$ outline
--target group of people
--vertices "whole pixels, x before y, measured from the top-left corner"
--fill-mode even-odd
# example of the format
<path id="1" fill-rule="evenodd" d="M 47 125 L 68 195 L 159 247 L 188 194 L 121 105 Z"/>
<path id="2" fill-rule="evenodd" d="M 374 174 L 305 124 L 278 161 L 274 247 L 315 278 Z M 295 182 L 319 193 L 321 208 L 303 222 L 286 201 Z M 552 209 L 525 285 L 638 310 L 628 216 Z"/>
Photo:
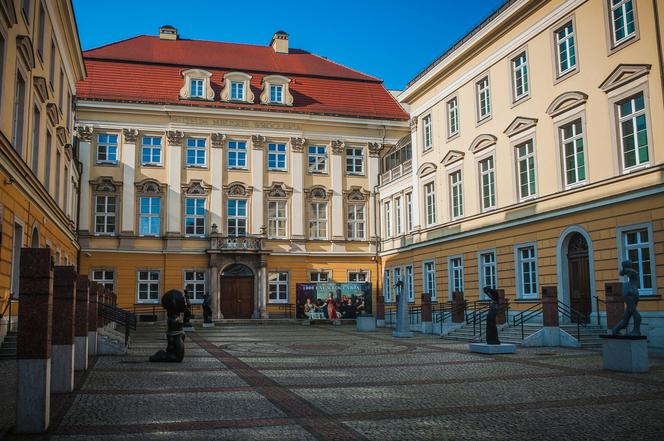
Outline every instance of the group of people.
<path id="1" fill-rule="evenodd" d="M 307 318 L 312 319 L 326 319 L 334 321 L 340 319 L 353 319 L 365 311 L 366 305 L 363 297 L 353 295 L 350 297 L 343 295 L 335 297 L 331 292 L 325 301 L 319 298 L 314 301 L 312 296 L 308 296 L 302 306 L 298 305 L 298 316 L 300 313 L 300 309 L 302 309 L 302 315 Z"/>

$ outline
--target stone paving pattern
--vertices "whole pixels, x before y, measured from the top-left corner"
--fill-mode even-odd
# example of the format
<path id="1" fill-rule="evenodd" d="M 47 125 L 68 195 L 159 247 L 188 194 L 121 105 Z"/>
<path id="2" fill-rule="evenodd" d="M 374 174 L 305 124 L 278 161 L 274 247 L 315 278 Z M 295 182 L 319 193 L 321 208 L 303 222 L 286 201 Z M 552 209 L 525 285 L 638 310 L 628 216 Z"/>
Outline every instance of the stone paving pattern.
<path id="1" fill-rule="evenodd" d="M 389 441 L 426 440 L 664 440 L 664 358 L 651 357 L 651 371 L 646 374 L 625 374 L 602 371 L 599 351 L 556 348 L 520 348 L 517 354 L 497 356 L 468 353 L 466 345 L 417 334 L 411 339 L 394 339 L 386 329 L 373 333 L 358 333 L 350 326 L 319 325 L 306 327 L 294 325 L 239 325 L 200 329 L 187 335 L 185 361 L 179 364 L 148 364 L 147 356 L 164 347 L 163 328 L 143 326 L 135 335 L 128 355 L 96 357 L 89 372 L 77 375 L 76 393 L 53 395 L 52 429 L 45 435 L 31 438 L 66 441 L 201 440 L 366 440 Z M 0 437 L 4 431 L 6 439 L 24 439 L 12 434 L 15 386 L 11 380 L 0 383 L 0 398 L 5 405 L 0 413 Z M 2 361 L 0 367 L 8 379 L 15 377 L 15 361 Z"/>

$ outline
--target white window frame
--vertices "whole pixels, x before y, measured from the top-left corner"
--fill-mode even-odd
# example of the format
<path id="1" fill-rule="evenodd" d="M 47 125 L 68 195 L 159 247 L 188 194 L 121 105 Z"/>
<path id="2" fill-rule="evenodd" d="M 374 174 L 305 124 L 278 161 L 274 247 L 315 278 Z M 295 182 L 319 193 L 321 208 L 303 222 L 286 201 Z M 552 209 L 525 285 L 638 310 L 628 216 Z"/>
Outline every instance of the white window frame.
<path id="1" fill-rule="evenodd" d="M 459 121 L 460 123 L 459 114 L 459 104 L 458 97 L 454 96 L 446 102 L 447 115 L 448 137 L 449 139 L 459 134 Z"/>
<path id="2" fill-rule="evenodd" d="M 364 148 L 351 146 L 346 148 L 346 175 L 365 175 L 365 169 Z"/>
<path id="3" fill-rule="evenodd" d="M 527 50 L 523 49 L 510 60 L 512 83 L 513 99 L 513 103 L 520 101 L 530 95 L 530 85 L 529 74 L 528 55 Z M 519 93 L 519 88 L 522 88 L 521 93 Z"/>
<path id="4" fill-rule="evenodd" d="M 617 4 L 613 4 L 613 0 L 608 0 L 608 18 L 610 29 L 612 47 L 615 48 L 632 39 L 638 35 L 638 24 L 636 6 L 635 2 L 632 0 L 620 0 Z M 615 16 L 615 11 L 619 9 L 622 11 L 621 16 L 621 20 L 625 30 L 625 34 L 621 39 L 617 38 L 617 32 Z M 633 30 L 630 34 L 627 29 L 628 25 L 627 16 L 627 3 L 631 6 L 632 10 L 631 10 L 633 21 Z"/>
<path id="5" fill-rule="evenodd" d="M 367 270 L 348 270 L 348 283 L 366 283 L 370 282 L 370 272 Z"/>
<path id="6" fill-rule="evenodd" d="M 495 209 L 497 205 L 496 188 L 495 163 L 495 154 L 491 154 L 478 160 L 478 171 L 480 195 L 480 204 L 482 212 L 483 212 Z M 484 168 L 484 164 L 491 162 L 490 168 Z M 485 199 L 488 195 L 489 205 L 485 205 Z M 486 176 L 488 180 L 488 185 L 485 185 L 484 179 Z M 489 194 L 484 194 L 487 190 Z"/>
<path id="7" fill-rule="evenodd" d="M 248 200 L 244 198 L 228 198 L 226 204 L 226 232 L 229 237 L 246 237 L 248 233 Z M 229 212 L 231 204 L 235 205 L 235 215 L 230 216 Z M 244 205 L 244 215 L 239 215 L 241 205 Z M 233 235 L 231 232 L 231 225 L 233 225 L 235 232 Z M 245 234 L 240 234 L 243 228 Z"/>
<path id="8" fill-rule="evenodd" d="M 95 154 L 96 164 L 118 164 L 119 160 L 118 155 L 119 151 L 118 146 L 118 135 L 109 133 L 97 134 L 96 156 Z M 102 155 L 101 150 L 103 146 L 106 159 L 101 158 Z M 102 142 L 102 137 L 106 137 L 106 142 Z M 115 142 L 111 142 L 111 137 L 115 138 Z M 116 159 L 107 159 L 112 156 Z"/>
<path id="9" fill-rule="evenodd" d="M 426 114 L 428 115 L 423 116 L 422 120 L 423 128 L 423 150 L 426 151 L 430 150 L 433 146 L 432 118 L 431 114 Z"/>
<path id="10" fill-rule="evenodd" d="M 273 171 L 287 171 L 288 167 L 287 147 L 285 143 L 280 143 L 276 142 L 274 143 L 268 143 L 268 149 L 267 158 L 268 170 Z M 274 160 L 274 165 L 272 166 L 269 164 Z M 278 165 L 283 161 L 283 166 Z"/>
<path id="11" fill-rule="evenodd" d="M 650 143 L 652 140 L 649 127 L 650 123 L 647 110 L 647 96 L 641 89 L 633 94 L 615 102 L 616 110 L 616 114 L 618 122 L 618 141 L 620 149 L 620 159 L 624 173 L 644 167 L 646 167 L 650 164 L 652 156 L 650 150 Z M 627 166 L 625 156 L 625 149 L 623 133 L 623 123 L 630 121 L 634 131 L 631 136 L 635 144 L 635 155 L 636 163 L 631 166 Z M 645 120 L 646 144 L 645 148 L 648 155 L 648 160 L 643 162 L 639 162 L 639 151 L 636 119 L 642 116 Z M 626 116 L 621 116 L 620 110 L 621 104 L 626 102 L 630 102 L 631 112 Z M 643 109 L 635 110 L 636 97 L 640 95 L 643 99 Z"/>
<path id="12" fill-rule="evenodd" d="M 516 275 L 516 281 L 517 285 L 516 287 L 517 299 L 529 300 L 539 298 L 538 267 L 538 263 L 537 242 L 528 242 L 514 245 L 514 256 Z M 527 259 L 527 262 L 534 263 L 534 278 L 535 292 L 525 293 L 523 288 L 524 284 L 523 264 L 524 262 L 521 258 L 521 251 L 528 248 L 532 248 L 533 252 L 533 255 Z"/>
<path id="13" fill-rule="evenodd" d="M 184 198 L 184 207 L 185 221 L 184 225 L 185 237 L 203 237 L 206 235 L 207 219 L 207 202 L 205 197 L 191 197 L 189 196 Z M 187 232 L 188 226 L 187 221 L 191 219 L 193 222 L 193 232 Z M 188 213 L 188 202 L 193 201 L 193 205 L 194 213 Z M 203 213 L 201 214 L 197 212 L 201 203 L 202 205 Z M 202 221 L 202 225 L 199 225 L 199 221 Z"/>
<path id="14" fill-rule="evenodd" d="M 117 234 L 118 220 L 117 212 L 118 208 L 118 196 L 114 194 L 96 194 L 94 202 L 94 234 L 101 236 L 113 236 Z M 114 209 L 111 213 L 108 210 L 109 203 L 108 198 L 114 198 Z M 104 199 L 103 205 L 106 210 L 102 212 L 98 211 L 100 197 Z M 113 218 L 113 231 L 109 231 L 109 219 Z M 101 225 L 103 227 L 100 232 L 98 221 L 100 217 L 104 219 Z"/>
<path id="15" fill-rule="evenodd" d="M 432 302 L 436 300 L 436 264 L 435 260 L 427 260 L 422 262 L 423 289 L 423 293 L 431 294 L 431 300 Z"/>
<path id="16" fill-rule="evenodd" d="M 329 232 L 328 225 L 328 201 L 309 201 L 309 238 L 313 240 L 327 240 Z M 325 216 L 321 218 L 321 212 Z M 325 234 L 321 234 L 323 228 Z"/>
<path id="17" fill-rule="evenodd" d="M 427 227 L 432 226 L 436 224 L 436 202 L 435 181 L 428 181 L 430 182 L 423 183 L 425 207 L 425 223 Z"/>
<path id="18" fill-rule="evenodd" d="M 271 103 L 284 104 L 284 90 L 285 88 L 283 84 L 272 84 L 272 82 L 269 86 L 270 90 L 269 91 L 269 99 Z"/>
<path id="19" fill-rule="evenodd" d="M 414 278 L 413 265 L 406 265 L 404 268 L 404 280 L 405 278 L 404 286 L 406 290 L 408 297 L 408 302 L 412 304 L 415 300 L 414 291 Z"/>
<path id="20" fill-rule="evenodd" d="M 576 30 L 575 21 L 572 16 L 554 29 L 553 33 L 555 46 L 556 64 L 556 70 L 557 78 L 561 78 L 572 72 L 577 70 L 578 66 L 578 42 L 576 36 Z M 572 59 L 570 55 L 570 48 L 574 53 L 574 63 L 571 65 Z M 563 69 L 563 61 L 568 63 L 567 69 Z M 563 50 L 565 51 L 566 55 L 564 60 L 563 60 L 562 55 Z M 572 30 L 570 31 L 567 30 L 568 26 L 571 26 Z M 562 31 L 566 33 L 561 37 Z"/>
<path id="21" fill-rule="evenodd" d="M 309 145 L 307 148 L 307 163 L 308 173 L 313 174 L 326 174 L 328 171 L 328 160 L 327 147 L 323 145 Z"/>
<path id="22" fill-rule="evenodd" d="M 384 303 L 387 304 L 391 303 L 391 276 L 390 269 L 384 269 L 383 276 L 383 291 Z"/>
<path id="23" fill-rule="evenodd" d="M 332 273 L 330 270 L 322 269 L 314 270 L 309 271 L 309 281 L 312 283 L 327 283 L 332 282 Z M 323 276 L 325 277 L 320 277 Z"/>
<path id="24" fill-rule="evenodd" d="M 525 138 L 514 144 L 514 151 L 516 162 L 517 197 L 520 202 L 532 199 L 537 197 L 538 192 L 537 175 L 538 177 L 537 168 L 537 161 L 534 138 Z M 521 190 L 522 185 L 521 178 L 521 161 L 526 159 L 528 167 L 527 171 L 528 181 L 528 195 L 523 196 Z M 529 143 L 533 151 L 523 156 L 519 156 L 519 148 Z M 532 162 L 534 174 L 534 190 L 531 192 L 530 169 L 530 158 L 532 158 Z"/>
<path id="25" fill-rule="evenodd" d="M 400 236 L 403 232 L 403 218 L 402 211 L 403 213 L 402 202 L 402 196 L 395 196 L 394 201 L 394 207 L 395 217 L 394 221 L 395 227 L 395 235 Z"/>
<path id="26" fill-rule="evenodd" d="M 237 101 L 246 101 L 245 85 L 245 81 L 235 81 L 231 80 L 230 95 L 230 100 Z M 238 95 L 238 91 L 240 92 Z"/>
<path id="27" fill-rule="evenodd" d="M 161 136 L 144 135 L 141 139 L 141 166 L 163 166 L 163 155 L 164 151 L 163 146 L 163 141 Z M 146 151 L 148 152 L 148 160 L 143 159 Z M 154 158 L 157 156 L 158 154 L 158 158 Z"/>
<path id="28" fill-rule="evenodd" d="M 284 304 L 288 303 L 289 293 L 289 271 L 270 271 L 268 274 L 268 304 Z M 272 299 L 273 287 L 276 288 L 274 292 L 276 298 Z M 276 276 L 276 278 L 272 277 Z"/>
<path id="29" fill-rule="evenodd" d="M 414 226 L 413 213 L 412 192 L 408 192 L 405 194 L 406 212 L 406 232 L 411 232 Z"/>
<path id="30" fill-rule="evenodd" d="M 161 291 L 161 270 L 155 269 L 138 269 L 136 276 L 137 283 L 136 288 L 136 303 L 139 304 L 145 303 L 150 304 L 158 304 L 160 301 L 159 294 Z M 142 300 L 140 296 L 142 283 L 147 284 L 147 293 L 148 297 Z M 152 276 L 153 274 L 157 274 L 156 284 Z M 156 294 L 156 298 L 153 299 L 151 295 L 155 290 Z M 147 276 L 147 278 L 142 278 L 143 276 Z"/>
<path id="31" fill-rule="evenodd" d="M 490 89 L 490 79 L 488 73 L 475 82 L 476 103 L 477 109 L 477 123 L 481 122 L 491 117 L 492 113 L 492 107 Z"/>
<path id="32" fill-rule="evenodd" d="M 190 83 L 189 98 L 205 98 L 205 81 L 200 78 L 191 78 Z"/>
<path id="33" fill-rule="evenodd" d="M 248 169 L 248 162 L 247 145 L 246 141 L 230 140 L 227 144 L 227 167 L 230 169 Z M 234 154 L 234 159 L 232 160 L 231 152 Z"/>
<path id="34" fill-rule="evenodd" d="M 638 230 L 645 230 L 648 235 L 648 242 L 645 243 L 648 249 L 651 270 L 651 288 L 639 288 L 639 295 L 644 297 L 649 296 L 656 296 L 657 292 L 656 261 L 655 244 L 653 236 L 653 227 L 651 222 L 642 223 L 619 226 L 616 230 L 616 234 L 618 255 L 618 270 L 622 270 L 622 261 L 627 260 L 627 252 L 629 248 L 626 243 L 626 234 Z M 638 263 L 638 269 L 641 281 L 640 287 L 643 283 L 643 276 L 641 268 L 642 264 L 640 260 Z M 640 246 L 641 250 L 646 247 Z"/>
<path id="35" fill-rule="evenodd" d="M 138 199 L 139 204 L 138 209 L 139 219 L 138 226 L 139 236 L 160 236 L 162 227 L 161 222 L 161 217 L 163 209 L 163 204 L 162 197 L 158 196 L 140 195 Z M 157 219 L 159 231 L 156 234 L 151 231 L 144 232 L 141 227 L 141 219 L 148 219 L 149 230 L 151 230 L 152 222 L 153 219 Z M 148 199 L 148 205 L 149 211 L 145 213 L 142 212 L 142 199 Z M 159 212 L 155 214 L 151 212 L 151 210 L 154 204 L 154 200 L 159 200 Z"/>
<path id="36" fill-rule="evenodd" d="M 464 205 L 463 182 L 463 174 L 461 168 L 450 171 L 448 174 L 449 195 L 450 201 L 450 219 L 455 220 L 464 217 Z M 454 195 L 456 190 L 456 196 Z"/>
<path id="37" fill-rule="evenodd" d="M 207 143 L 205 138 L 195 137 L 187 138 L 186 144 L 185 155 L 185 162 L 187 167 L 192 168 L 205 168 L 207 165 Z M 193 152 L 194 163 L 190 162 L 189 157 L 189 152 Z M 200 161 L 202 155 L 202 162 L 198 162 Z"/>
<path id="38" fill-rule="evenodd" d="M 560 146 L 560 150 L 562 166 L 563 182 L 566 189 L 573 188 L 585 184 L 588 178 L 587 161 L 587 145 L 585 139 L 584 121 L 580 114 L 579 117 L 564 123 L 557 127 L 559 132 Z M 569 182 L 568 177 L 568 168 L 566 147 L 568 143 L 572 144 L 574 164 L 574 170 L 575 182 Z M 583 166 L 584 176 L 582 180 L 579 176 L 579 149 L 583 160 Z M 565 138 L 565 129 L 571 126 L 573 135 L 569 138 Z M 579 126 L 580 132 L 577 131 L 577 125 Z M 579 148 L 579 140 L 582 146 Z"/>
<path id="39" fill-rule="evenodd" d="M 497 254 L 495 249 L 489 249 L 487 250 L 482 250 L 477 253 L 478 263 L 478 272 L 479 298 L 482 300 L 488 300 L 489 298 L 484 292 L 484 288 L 488 286 L 486 278 L 486 270 L 488 269 L 492 276 L 494 284 L 491 288 L 498 289 L 498 273 Z M 492 262 L 487 265 L 487 264 L 483 258 L 488 255 L 492 255 Z"/>
<path id="40" fill-rule="evenodd" d="M 191 303 L 196 304 L 202 304 L 204 300 L 204 296 L 208 289 L 208 271 L 200 269 L 185 269 L 183 272 L 183 289 L 187 289 L 187 293 L 189 294 Z M 196 294 L 200 291 L 196 287 L 202 287 L 202 291 L 199 298 Z M 201 274 L 203 275 L 203 279 L 201 280 L 196 277 Z M 193 291 L 188 287 L 193 285 Z M 193 278 L 189 277 L 193 276 Z"/>
<path id="41" fill-rule="evenodd" d="M 464 263 L 464 256 L 461 254 L 448 256 L 448 301 L 453 299 L 452 293 L 456 291 L 465 292 Z M 457 278 L 461 282 L 457 285 Z"/>
<path id="42" fill-rule="evenodd" d="M 384 209 L 385 231 L 385 237 L 389 238 L 392 237 L 392 213 L 391 206 L 392 200 L 388 200 L 384 202 Z"/>
<path id="43" fill-rule="evenodd" d="M 348 211 L 347 216 L 348 240 L 362 241 L 366 239 L 366 205 L 363 203 L 349 203 L 347 209 Z M 358 213 L 361 213 L 361 219 L 358 219 Z M 352 219 L 350 218 L 352 213 Z"/>
<path id="44" fill-rule="evenodd" d="M 115 291 L 115 285 L 116 283 L 115 278 L 116 272 L 114 268 L 90 268 L 90 280 L 102 285 L 111 291 Z M 108 276 L 110 272 L 110 277 Z"/>
<path id="45" fill-rule="evenodd" d="M 268 219 L 268 237 L 272 239 L 286 239 L 288 236 L 287 219 L 288 221 L 288 204 L 286 200 L 269 200 L 267 209 Z M 283 215 L 279 213 L 283 211 Z M 283 234 L 279 233 L 283 230 Z"/>

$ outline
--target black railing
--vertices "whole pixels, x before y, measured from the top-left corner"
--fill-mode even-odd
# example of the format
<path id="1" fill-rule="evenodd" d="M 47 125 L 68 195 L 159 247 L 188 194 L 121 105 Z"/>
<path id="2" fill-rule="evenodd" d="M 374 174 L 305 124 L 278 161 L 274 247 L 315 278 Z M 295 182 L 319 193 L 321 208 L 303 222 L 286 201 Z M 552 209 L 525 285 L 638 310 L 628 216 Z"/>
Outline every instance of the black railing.
<path id="1" fill-rule="evenodd" d="M 588 320 L 586 315 L 576 310 L 560 301 L 557 301 L 557 309 L 559 313 L 568 318 L 572 322 L 576 322 L 577 328 L 577 340 L 580 344 L 581 340 L 581 327 L 587 328 L 586 321 Z"/>
<path id="2" fill-rule="evenodd" d="M 137 319 L 135 314 L 129 311 L 110 304 L 106 304 L 98 302 L 97 305 L 98 316 L 102 318 L 113 322 L 124 327 L 125 333 L 125 345 L 128 345 L 130 329 L 136 330 L 137 323 Z"/>
<path id="3" fill-rule="evenodd" d="M 435 318 L 435 322 L 440 324 L 440 333 L 442 336 L 444 323 L 448 320 L 452 320 L 454 314 L 461 310 L 466 317 L 467 311 L 467 301 L 462 304 L 453 304 L 450 300 L 446 303 L 437 304 L 435 309 L 432 308 L 432 313 Z"/>
<path id="4" fill-rule="evenodd" d="M 513 317 L 513 326 L 520 326 L 521 330 L 522 340 L 525 339 L 525 335 L 524 324 L 525 323 L 543 312 L 543 308 L 541 303 L 537 303 L 520 312 Z"/>
<path id="5" fill-rule="evenodd" d="M 567 318 L 572 322 L 576 322 L 577 328 L 577 341 L 581 343 L 581 327 L 587 328 L 586 322 L 587 316 L 558 300 L 556 307 L 557 313 Z M 537 303 L 515 315 L 513 319 L 513 326 L 520 326 L 521 330 L 522 340 L 525 339 L 525 333 L 524 324 L 535 317 L 543 313 L 543 307 L 541 303 Z"/>
<path id="6" fill-rule="evenodd" d="M 595 299 L 596 306 L 595 311 L 596 309 L 596 315 L 597 325 L 601 327 L 600 310 L 600 304 L 601 302 L 604 306 L 605 312 L 606 310 L 606 301 L 601 299 L 596 295 L 592 297 Z M 608 328 L 608 323 L 607 326 Z"/>
<path id="7" fill-rule="evenodd" d="M 14 303 L 18 303 L 18 299 L 13 298 L 10 296 L 7 300 L 7 302 L 4 307 L 1 313 L 0 314 L 0 319 L 2 319 L 6 314 L 8 318 L 7 331 L 8 332 L 12 331 L 12 306 Z"/>
<path id="8" fill-rule="evenodd" d="M 398 307 L 397 304 L 385 304 L 384 310 L 385 316 L 386 324 L 391 327 L 391 326 L 396 324 L 396 315 Z"/>
<path id="9" fill-rule="evenodd" d="M 421 318 L 422 306 L 420 305 L 409 305 L 408 309 L 409 317 L 409 321 L 410 325 L 416 325 L 421 323 Z"/>
<path id="10" fill-rule="evenodd" d="M 291 319 L 295 317 L 297 313 L 297 304 L 286 303 L 284 304 L 279 304 L 279 310 L 284 314 L 282 315 L 286 316 Z"/>

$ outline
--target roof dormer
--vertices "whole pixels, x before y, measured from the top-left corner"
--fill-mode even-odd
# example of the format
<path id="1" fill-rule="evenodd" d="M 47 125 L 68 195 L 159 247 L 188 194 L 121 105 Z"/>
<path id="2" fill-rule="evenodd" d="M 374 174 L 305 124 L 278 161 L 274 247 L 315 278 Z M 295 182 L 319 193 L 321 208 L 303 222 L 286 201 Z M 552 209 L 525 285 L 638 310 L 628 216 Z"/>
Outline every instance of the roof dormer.
<path id="1" fill-rule="evenodd" d="M 224 75 L 224 86 L 220 95 L 221 100 L 225 101 L 242 102 L 253 103 L 255 98 L 250 85 L 251 76 L 242 72 L 229 72 Z"/>
<path id="2" fill-rule="evenodd" d="M 281 105 L 292 106 L 294 101 L 289 89 L 289 85 L 291 80 L 283 76 L 277 75 L 270 75 L 263 78 L 263 90 L 260 96 L 260 100 L 261 104 L 276 105 Z"/>
<path id="3" fill-rule="evenodd" d="M 199 69 L 190 69 L 182 72 L 185 81 L 184 85 L 180 91 L 180 99 L 206 100 L 214 100 L 214 92 L 210 83 L 211 73 L 207 71 Z"/>

